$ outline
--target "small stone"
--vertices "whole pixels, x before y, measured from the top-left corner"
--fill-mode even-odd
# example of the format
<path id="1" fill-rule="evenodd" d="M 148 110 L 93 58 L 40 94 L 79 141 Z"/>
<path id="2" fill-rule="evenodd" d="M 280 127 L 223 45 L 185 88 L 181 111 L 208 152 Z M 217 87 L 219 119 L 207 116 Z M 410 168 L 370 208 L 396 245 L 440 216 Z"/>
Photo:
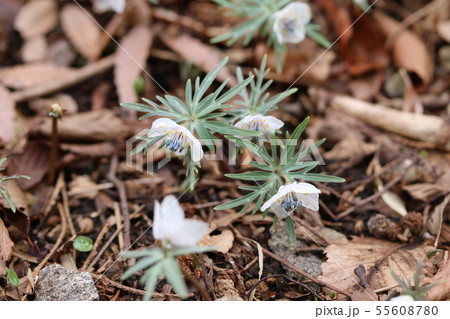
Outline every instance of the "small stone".
<path id="1" fill-rule="evenodd" d="M 94 301 L 99 299 L 99 297 L 93 280 L 90 274 L 86 272 L 80 272 L 67 269 L 58 264 L 53 264 L 40 270 L 39 277 L 36 287 L 36 301 Z"/>
<path id="2" fill-rule="evenodd" d="M 270 228 L 271 237 L 268 242 L 269 246 L 274 253 L 284 259 L 285 259 L 293 265 L 301 269 L 310 275 L 316 277 L 322 274 L 321 269 L 322 260 L 311 253 L 306 253 L 296 254 L 296 248 L 309 247 L 302 241 L 297 239 L 296 246 L 292 245 L 289 238 L 285 221 L 282 220 Z M 293 278 L 298 278 L 299 274 L 296 272 L 283 265 L 283 268 L 287 271 L 287 275 Z"/>
<path id="3" fill-rule="evenodd" d="M 243 301 L 243 299 L 241 297 L 237 296 L 224 296 L 215 300 L 216 301 Z"/>

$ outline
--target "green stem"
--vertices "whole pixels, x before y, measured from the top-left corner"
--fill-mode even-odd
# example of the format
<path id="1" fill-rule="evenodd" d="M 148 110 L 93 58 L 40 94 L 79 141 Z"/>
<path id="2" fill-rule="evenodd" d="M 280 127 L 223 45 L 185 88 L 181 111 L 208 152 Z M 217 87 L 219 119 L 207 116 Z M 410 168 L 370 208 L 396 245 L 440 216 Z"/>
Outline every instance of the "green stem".
<path id="1" fill-rule="evenodd" d="M 16 288 L 17 296 L 18 294 L 18 299 L 19 301 L 23 301 L 19 290 L 17 286 L 14 288 Z"/>

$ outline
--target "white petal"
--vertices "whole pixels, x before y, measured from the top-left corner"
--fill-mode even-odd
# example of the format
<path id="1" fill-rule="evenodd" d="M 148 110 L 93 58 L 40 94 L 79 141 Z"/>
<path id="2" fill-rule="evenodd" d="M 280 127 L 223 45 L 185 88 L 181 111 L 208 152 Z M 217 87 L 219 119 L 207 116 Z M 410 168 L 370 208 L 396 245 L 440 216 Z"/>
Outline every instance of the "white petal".
<path id="1" fill-rule="evenodd" d="M 280 204 L 278 202 L 274 202 L 270 207 L 271 209 L 279 219 L 282 219 L 288 217 L 289 215 L 284 208 L 282 208 Z"/>
<path id="2" fill-rule="evenodd" d="M 152 124 L 152 128 L 167 127 L 177 128 L 181 126 L 174 121 L 168 118 L 157 118 Z"/>
<path id="3" fill-rule="evenodd" d="M 163 239 L 162 229 L 163 225 L 163 221 L 159 220 L 161 219 L 161 206 L 159 202 L 155 200 L 154 203 L 153 226 L 152 224 L 153 236 L 156 239 Z"/>
<path id="4" fill-rule="evenodd" d="M 305 3 L 299 2 L 294 2 L 285 7 L 285 9 L 289 9 L 297 18 L 299 22 L 300 23 L 304 25 L 308 24 L 310 22 L 311 18 L 311 11 L 309 5 Z"/>
<path id="5" fill-rule="evenodd" d="M 301 182 L 303 183 L 294 183 L 289 185 L 295 185 L 295 187 L 293 187 L 293 190 L 298 193 L 321 193 L 321 191 L 313 185 L 309 183 Z"/>
<path id="6" fill-rule="evenodd" d="M 319 200 L 318 202 L 319 197 L 318 193 L 311 193 L 306 195 L 304 194 L 299 194 L 299 197 L 303 206 L 314 211 L 318 211 L 319 209 Z"/>
<path id="7" fill-rule="evenodd" d="M 246 125 L 243 125 L 249 122 L 253 119 L 254 116 L 250 115 L 245 116 L 242 120 L 241 120 L 237 122 L 234 126 L 238 127 L 239 128 L 245 128 L 244 126 Z"/>
<path id="8" fill-rule="evenodd" d="M 175 225 L 181 225 L 183 222 L 185 215 L 185 214 L 180 204 L 175 196 L 171 195 L 165 197 L 163 201 L 161 206 L 162 210 L 161 215 L 165 220 L 168 220 Z"/>
<path id="9" fill-rule="evenodd" d="M 171 243 L 176 246 L 181 247 L 192 247 L 196 246 L 197 242 L 207 233 L 209 227 L 207 223 L 201 221 L 195 220 L 185 219 L 181 228 L 177 232 L 172 235 L 171 239 Z"/>
<path id="10" fill-rule="evenodd" d="M 117 13 L 122 13 L 124 9 L 125 5 L 125 0 L 95 0 L 95 10 L 100 13 L 111 10 L 115 11 Z"/>
<path id="11" fill-rule="evenodd" d="M 408 295 L 401 295 L 390 299 L 390 301 L 414 301 L 414 298 L 412 296 Z"/>
<path id="12" fill-rule="evenodd" d="M 198 140 L 194 138 L 191 142 L 191 156 L 193 161 L 196 162 L 200 161 L 203 156 L 203 152 L 201 144 Z"/>
<path id="13" fill-rule="evenodd" d="M 265 211 L 267 208 L 271 207 L 274 202 L 276 202 L 276 200 L 282 197 L 288 193 L 295 190 L 296 181 L 295 183 L 280 186 L 280 187 L 277 193 L 273 196 L 266 202 L 264 204 L 261 208 L 261 211 Z"/>
<path id="14" fill-rule="evenodd" d="M 267 121 L 269 125 L 269 129 L 272 134 L 275 130 L 276 130 L 280 129 L 283 125 L 284 127 L 284 122 L 283 122 L 275 117 L 273 116 L 264 116 L 263 118 Z"/>

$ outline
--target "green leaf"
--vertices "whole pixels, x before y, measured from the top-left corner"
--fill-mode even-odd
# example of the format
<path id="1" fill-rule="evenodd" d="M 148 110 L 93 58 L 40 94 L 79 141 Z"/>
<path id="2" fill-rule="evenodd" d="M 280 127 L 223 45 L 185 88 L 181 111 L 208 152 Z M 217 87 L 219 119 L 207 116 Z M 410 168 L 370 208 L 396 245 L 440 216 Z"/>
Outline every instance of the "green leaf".
<path id="1" fill-rule="evenodd" d="M 163 275 L 163 264 L 160 262 L 153 266 L 154 267 L 148 269 L 145 275 L 142 279 L 145 279 L 146 288 L 146 292 L 143 298 L 144 302 L 150 300 L 155 289 L 158 279 L 160 279 Z"/>
<path id="2" fill-rule="evenodd" d="M 16 211 L 16 208 L 14 203 L 13 203 L 11 199 L 8 191 L 2 187 L 0 187 L 0 191 L 1 195 L 3 195 L 7 201 L 13 213 L 17 212 Z"/>
<path id="3" fill-rule="evenodd" d="M 250 180 L 257 181 L 266 180 L 272 177 L 273 176 L 273 172 L 260 171 L 257 171 L 253 172 L 244 173 L 230 174 L 225 174 L 227 177 L 236 179 L 245 180 Z"/>
<path id="4" fill-rule="evenodd" d="M 132 150 L 131 155 L 135 155 L 147 150 L 152 146 L 165 137 L 164 135 L 162 135 L 152 138 L 145 138 L 146 140 L 138 145 L 135 149 Z"/>
<path id="5" fill-rule="evenodd" d="M 16 273 L 11 269 L 7 269 L 7 275 L 8 279 L 12 286 L 17 287 L 19 286 L 20 282 L 20 281 Z"/>
<path id="6" fill-rule="evenodd" d="M 223 210 L 233 208 L 237 206 L 239 206 L 249 201 L 250 202 L 251 202 L 260 194 L 258 193 L 260 192 L 256 191 L 252 193 L 250 193 L 244 196 L 233 200 L 226 203 L 221 204 L 213 208 L 216 210 Z"/>
<path id="7" fill-rule="evenodd" d="M 241 129 L 229 124 L 223 123 L 216 121 L 203 121 L 200 123 L 204 125 L 204 126 L 212 131 L 217 132 L 221 134 L 227 134 L 239 136 L 261 136 L 261 132 L 247 130 Z"/>
<path id="8" fill-rule="evenodd" d="M 322 174 L 308 173 L 306 174 L 302 172 L 297 172 L 299 173 L 286 173 L 286 176 L 288 176 L 295 179 L 301 179 L 305 181 L 322 182 L 327 182 L 340 183 L 345 182 L 345 179 L 335 176 L 331 176 Z"/>
<path id="9" fill-rule="evenodd" d="M 146 257 L 141 259 L 134 265 L 128 269 L 122 274 L 121 278 L 124 280 L 141 270 L 145 269 L 156 263 L 164 258 L 164 255 L 160 249 L 158 247 L 157 251 L 161 253 L 156 253 L 152 256 Z"/>
<path id="10" fill-rule="evenodd" d="M 185 283 L 180 269 L 179 266 L 175 260 L 171 258 L 166 258 L 164 262 L 164 271 L 166 276 L 166 280 L 171 284 L 174 290 L 180 297 L 184 299 L 187 298 L 187 290 L 186 283 Z"/>
<path id="11" fill-rule="evenodd" d="M 196 246 L 196 247 L 176 248 L 172 249 L 168 251 L 168 255 L 173 256 L 189 255 L 194 254 L 208 252 L 214 251 L 215 249 L 214 247 L 210 246 Z"/>
<path id="12" fill-rule="evenodd" d="M 79 251 L 84 252 L 88 252 L 92 250 L 93 246 L 93 241 L 89 237 L 83 236 L 79 236 L 75 238 L 73 242 L 73 247 Z"/>
<path id="13" fill-rule="evenodd" d="M 317 31 L 317 26 L 313 24 L 309 24 L 305 26 L 305 30 L 307 35 L 328 50 L 332 45 L 322 34 Z"/>

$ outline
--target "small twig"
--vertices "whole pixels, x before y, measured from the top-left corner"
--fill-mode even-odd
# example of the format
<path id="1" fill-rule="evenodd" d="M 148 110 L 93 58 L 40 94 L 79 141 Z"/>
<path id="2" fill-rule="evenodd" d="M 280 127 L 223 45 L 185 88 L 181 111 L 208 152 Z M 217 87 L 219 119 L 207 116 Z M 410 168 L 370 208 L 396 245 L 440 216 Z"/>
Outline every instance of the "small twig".
<path id="1" fill-rule="evenodd" d="M 273 274 L 275 275 L 270 275 L 262 278 L 256 283 L 252 286 L 248 292 L 249 297 L 250 296 L 252 291 L 258 286 L 261 282 L 271 278 L 278 277 L 282 277 L 289 281 L 290 281 L 297 284 L 301 286 L 305 289 L 307 290 L 321 301 L 324 301 L 324 299 L 320 296 L 312 289 L 307 285 L 298 281 L 295 280 L 283 274 Z"/>
<path id="2" fill-rule="evenodd" d="M 49 165 L 49 170 L 47 182 L 48 185 L 52 185 L 55 179 L 56 169 L 56 164 L 58 153 L 58 126 L 57 124 L 58 118 L 52 116 L 51 142 L 50 152 Z"/>
<path id="3" fill-rule="evenodd" d="M 106 223 L 101 230 L 97 237 L 93 246 L 93 248 L 83 264 L 83 266 L 81 268 L 82 272 L 86 270 L 88 266 L 95 257 L 96 253 L 97 255 L 97 250 L 103 238 L 106 234 L 108 231 L 110 227 L 110 223 Z"/>
<path id="4" fill-rule="evenodd" d="M 59 204 L 58 202 L 58 209 L 61 220 L 61 231 L 55 244 L 51 250 L 44 259 L 40 262 L 38 266 L 34 268 L 33 272 L 33 276 L 35 279 L 40 270 L 47 262 L 50 259 L 60 246 L 63 241 L 65 235 L 67 230 L 67 225 L 63 207 L 60 202 Z M 27 287 L 27 291 L 29 290 Z"/>
<path id="5" fill-rule="evenodd" d="M 417 159 L 416 160 L 406 167 L 404 171 L 394 178 L 388 183 L 378 192 L 364 199 L 359 201 L 356 203 L 351 207 L 342 213 L 336 216 L 337 220 L 338 220 L 350 214 L 356 210 L 356 208 L 357 208 L 374 200 L 380 197 L 383 193 L 389 189 L 403 178 L 403 177 L 415 163 L 416 163 Z"/>
<path id="6" fill-rule="evenodd" d="M 118 202 L 114 202 L 114 212 L 115 216 L 116 224 L 117 229 L 122 229 L 122 224 L 120 207 Z M 121 232 L 118 234 L 118 238 L 120 251 L 124 251 L 124 239 L 123 232 Z"/>
<path id="7" fill-rule="evenodd" d="M 328 284 L 310 275 L 304 271 L 293 265 L 286 260 L 274 254 L 268 250 L 263 247 L 261 247 L 263 252 L 270 257 L 274 259 L 303 276 L 309 279 L 320 286 L 324 286 L 329 288 L 350 298 L 352 298 L 350 294 L 330 284 Z M 257 244 L 252 241 L 249 242 L 256 246 L 256 245 Z"/>
<path id="8" fill-rule="evenodd" d="M 165 9 L 154 7 L 152 11 L 151 11 L 154 18 L 177 24 L 190 29 L 199 33 L 205 33 L 205 28 L 203 24 L 191 18 L 185 16 L 181 16 L 175 12 Z"/>
<path id="9" fill-rule="evenodd" d="M 72 220 L 69 206 L 68 197 L 67 191 L 65 185 L 64 185 L 61 192 L 62 195 L 64 212 L 66 217 L 66 220 L 69 227 L 70 232 L 72 236 L 76 236 L 76 231 L 73 224 Z"/>
<path id="10" fill-rule="evenodd" d="M 108 178 L 116 187 L 119 193 L 120 205 L 123 217 L 123 227 L 124 245 L 123 247 L 125 251 L 131 246 L 130 235 L 130 219 L 127 200 L 126 190 L 123 182 L 116 177 L 116 173 L 118 164 L 118 156 L 114 155 L 111 159 L 110 169 L 108 173 Z"/>
<path id="11" fill-rule="evenodd" d="M 183 274 L 197 289 L 202 296 L 205 301 L 212 301 L 211 297 L 210 296 L 205 290 L 197 279 L 194 277 L 187 271 L 181 267 L 180 268 Z"/>
<path id="12" fill-rule="evenodd" d="M 74 70 L 65 77 L 26 88 L 22 90 L 14 92 L 11 94 L 15 103 L 23 102 L 42 96 L 61 91 L 66 88 L 82 82 L 113 67 L 115 60 L 114 54 L 113 54 L 94 62 L 92 62 L 81 68 Z"/>

